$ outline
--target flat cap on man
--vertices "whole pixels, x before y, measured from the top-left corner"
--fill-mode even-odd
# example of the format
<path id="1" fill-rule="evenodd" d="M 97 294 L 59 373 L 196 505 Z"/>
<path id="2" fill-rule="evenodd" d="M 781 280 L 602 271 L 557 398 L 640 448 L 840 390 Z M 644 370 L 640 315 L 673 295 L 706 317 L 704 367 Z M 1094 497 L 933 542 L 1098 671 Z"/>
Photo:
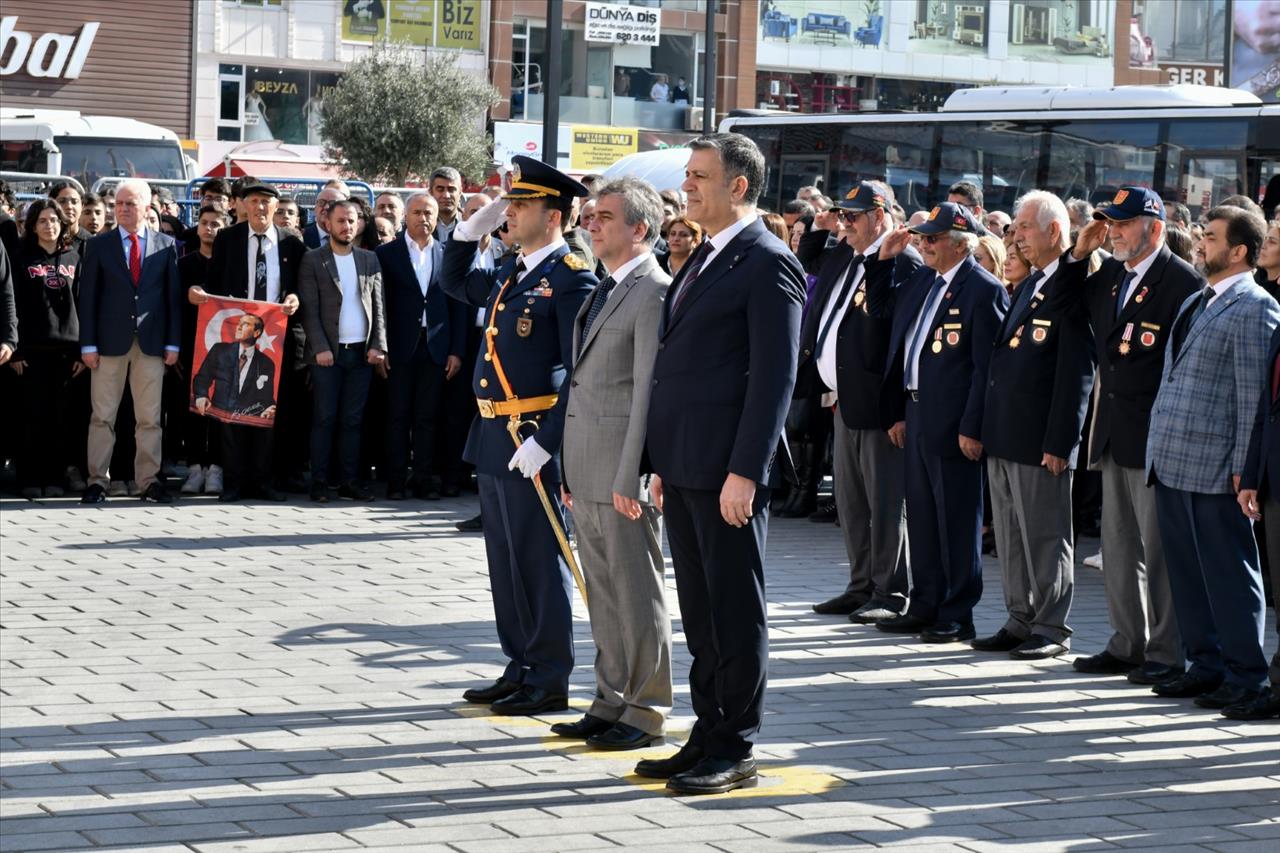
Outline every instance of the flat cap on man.
<path id="1" fill-rule="evenodd" d="M 255 179 L 248 179 L 238 189 L 238 197 L 243 199 L 255 194 L 261 194 L 276 198 L 280 198 L 280 192 L 275 186 Z"/>
<path id="2" fill-rule="evenodd" d="M 1105 219 L 1113 221 L 1127 221 L 1140 216 L 1149 216 L 1165 221 L 1165 206 L 1160 196 L 1150 189 L 1142 187 L 1127 186 L 1119 188 L 1111 201 L 1099 203 L 1093 214 L 1093 219 Z"/>
<path id="3" fill-rule="evenodd" d="M 512 158 L 513 167 L 511 189 L 502 196 L 505 199 L 526 199 L 550 197 L 560 198 L 585 197 L 589 195 L 589 190 L 581 183 L 551 166 L 524 155 L 517 155 Z"/>
<path id="4" fill-rule="evenodd" d="M 977 220 L 966 206 L 952 202 L 942 202 L 933 208 L 925 221 L 909 228 L 911 232 L 923 235 L 933 235 L 955 230 L 980 236 L 988 232 Z"/>

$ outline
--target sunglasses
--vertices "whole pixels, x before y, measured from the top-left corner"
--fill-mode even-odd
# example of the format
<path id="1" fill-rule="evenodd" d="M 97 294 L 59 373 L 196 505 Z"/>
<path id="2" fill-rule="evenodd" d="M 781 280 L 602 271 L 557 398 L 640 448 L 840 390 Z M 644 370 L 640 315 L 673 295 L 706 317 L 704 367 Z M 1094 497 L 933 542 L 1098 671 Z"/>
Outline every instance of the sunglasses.
<path id="1" fill-rule="evenodd" d="M 859 211 L 859 212 L 844 210 L 839 210 L 838 213 L 839 218 L 846 223 L 850 224 L 856 221 L 861 216 L 865 215 L 865 211 Z"/>
<path id="2" fill-rule="evenodd" d="M 932 245 L 944 239 L 946 235 L 940 234 L 933 234 L 929 235 L 921 235 L 922 242 Z"/>

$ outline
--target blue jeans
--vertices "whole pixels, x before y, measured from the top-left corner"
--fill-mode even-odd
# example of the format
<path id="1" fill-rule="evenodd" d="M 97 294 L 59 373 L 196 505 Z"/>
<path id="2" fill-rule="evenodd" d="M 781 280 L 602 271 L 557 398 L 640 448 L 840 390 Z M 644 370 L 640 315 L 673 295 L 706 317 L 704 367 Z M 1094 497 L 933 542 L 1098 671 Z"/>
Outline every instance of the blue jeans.
<path id="1" fill-rule="evenodd" d="M 355 482 L 359 457 L 362 421 L 372 376 L 372 368 L 366 360 L 367 347 L 361 345 L 357 347 L 339 347 L 334 356 L 334 364 L 330 367 L 311 366 L 315 408 L 311 434 L 311 469 L 314 484 L 324 485 L 329 482 L 329 466 L 333 448 L 335 427 L 339 432 L 338 444 L 341 484 L 346 485 Z"/>

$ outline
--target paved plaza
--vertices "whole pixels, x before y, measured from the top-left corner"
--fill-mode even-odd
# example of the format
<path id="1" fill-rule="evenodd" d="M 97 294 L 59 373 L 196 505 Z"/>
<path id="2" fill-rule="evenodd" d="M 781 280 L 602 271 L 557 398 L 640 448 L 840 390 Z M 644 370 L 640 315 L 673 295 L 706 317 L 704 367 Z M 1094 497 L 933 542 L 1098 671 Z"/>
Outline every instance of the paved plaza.
<path id="1" fill-rule="evenodd" d="M 66 502 L 0 504 L 0 690 L 2 737 L 0 850 L 106 849 L 220 852 L 394 849 L 438 853 L 504 853 L 508 851 L 829 851 L 887 846 L 934 851 L 1094 850 L 1137 847 L 1274 853 L 1280 846 L 1280 724 L 1233 723 L 1184 701 L 1159 699 L 1121 679 L 1080 676 L 1063 660 L 1024 664 L 959 646 L 930 646 L 810 612 L 810 604 L 839 590 L 847 570 L 838 528 L 798 520 L 771 523 L 768 568 L 772 658 L 759 787 L 713 798 L 677 798 L 629 773 L 637 758 L 667 750 L 599 754 L 548 735 L 547 724 L 573 715 L 501 719 L 460 701 L 461 690 L 500 674 L 481 536 L 455 533 L 453 522 L 474 512 L 474 500 L 367 504 L 222 506 L 204 499 L 162 508 L 122 498 L 92 510 Z M 1101 575 L 1077 568 L 1075 653 L 1099 651 L 1107 634 Z M 681 742 L 691 722 L 686 678 L 688 661 L 670 581 L 676 648 L 676 707 L 668 726 L 672 743 Z M 591 639 L 584 609 L 575 601 L 578 659 L 570 698 L 576 714 L 587 706 L 593 687 Z M 998 565 L 988 560 L 978 631 L 994 631 L 1003 614 Z"/>

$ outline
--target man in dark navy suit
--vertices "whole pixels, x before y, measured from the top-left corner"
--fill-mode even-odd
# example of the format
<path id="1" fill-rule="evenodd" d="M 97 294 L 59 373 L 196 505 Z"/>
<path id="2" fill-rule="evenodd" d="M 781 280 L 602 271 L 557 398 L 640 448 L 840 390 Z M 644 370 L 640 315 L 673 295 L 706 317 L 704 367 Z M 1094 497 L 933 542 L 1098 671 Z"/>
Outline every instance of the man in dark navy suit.
<path id="1" fill-rule="evenodd" d="M 275 364 L 256 347 L 265 327 L 262 317 L 251 314 L 242 314 L 237 323 L 234 342 L 214 344 L 209 350 L 199 370 L 193 378 L 192 391 L 195 407 L 203 416 L 211 406 L 230 414 L 246 414 L 264 417 L 273 417 L 275 412 Z"/>
<path id="2" fill-rule="evenodd" d="M 721 793 L 757 782 L 752 744 L 761 726 L 767 655 L 767 626 L 763 562 L 770 488 L 777 484 L 779 461 L 789 462 L 782 433 L 795 379 L 800 318 L 805 295 L 804 276 L 798 261 L 761 223 L 754 209 L 765 177 L 764 158 L 751 140 L 739 134 L 712 134 L 693 140 L 683 188 L 689 198 L 689 214 L 709 235 L 682 268 L 668 292 L 652 382 L 646 449 L 663 503 L 685 635 L 693 660 L 689 678 L 692 703 L 698 719 L 685 745 L 670 759 L 640 761 L 637 775 L 668 779 L 668 788 L 679 793 Z"/>
<path id="3" fill-rule="evenodd" d="M 982 593 L 980 538 L 982 519 L 983 447 L 981 441 L 988 366 L 993 342 L 1009 305 L 1004 286 L 978 265 L 972 256 L 981 227 L 966 207 L 947 201 L 933 208 L 923 222 L 885 237 L 877 257 L 868 259 L 868 298 L 872 315 L 892 315 L 893 321 L 885 372 L 885 390 L 892 443 L 905 449 L 906 504 L 911 555 L 910 605 L 903 615 L 877 623 L 878 629 L 892 633 L 916 633 L 925 642 L 951 642 L 974 637 L 972 612 Z M 925 265 L 904 281 L 894 281 L 892 261 L 908 247 L 912 233 L 918 234 Z"/>
<path id="4" fill-rule="evenodd" d="M 841 595 L 813 607 L 819 613 L 843 613 L 856 623 L 871 624 L 899 615 L 906 605 L 908 565 L 903 452 L 888 440 L 883 405 L 883 381 L 892 317 L 871 315 L 866 297 L 865 257 L 877 253 L 884 238 L 894 230 L 891 190 L 880 181 L 860 182 L 834 205 L 841 221 L 842 241 L 826 253 L 801 329 L 799 369 L 794 397 L 798 399 L 822 395 L 825 403 L 835 396 L 839 416 L 834 428 L 834 491 L 850 565 L 849 580 Z M 904 281 L 924 262 L 910 246 L 896 260 L 896 278 Z"/>
<path id="5" fill-rule="evenodd" d="M 383 369 L 388 373 L 388 420 L 387 425 L 388 499 L 396 500 L 405 498 L 410 441 L 412 435 L 412 489 L 416 497 L 434 499 L 440 496 L 431 468 L 435 454 L 435 424 L 447 381 L 460 371 L 466 339 L 466 307 L 445 294 L 440 282 L 443 271 L 443 244 L 433 237 L 438 204 L 428 191 L 411 194 L 405 205 L 405 229 L 399 238 L 376 249 L 382 269 L 386 306 L 388 349 Z"/>
<path id="6" fill-rule="evenodd" d="M 586 187 L 555 169 L 525 156 L 517 156 L 507 203 L 490 204 L 456 226 L 445 250 L 441 285 L 447 295 L 473 306 L 486 307 L 485 344 L 474 366 L 473 387 L 480 415 L 473 422 L 463 457 L 476 466 L 490 579 L 499 639 L 508 662 L 502 676 L 490 686 L 464 691 L 463 698 L 505 715 L 530 715 L 566 710 L 568 681 L 573 664 L 570 577 L 554 531 L 531 479 L 538 475 L 561 525 L 559 451 L 568 399 L 561 392 L 571 358 L 575 318 L 597 280 L 566 246 L 561 230 L 575 197 L 586 196 Z M 510 235 L 521 245 L 520 253 L 495 271 L 475 264 L 478 241 L 497 227 L 505 213 Z M 536 423 L 536 430 L 525 426 L 518 451 L 507 428 L 512 420 Z"/>
<path id="7" fill-rule="evenodd" d="M 317 195 L 314 204 L 312 222 L 303 230 L 303 239 L 307 249 L 317 249 L 328 244 L 329 238 L 327 227 L 328 216 L 334 202 L 350 198 L 350 192 L 344 181 L 335 179 L 328 182 Z"/>

